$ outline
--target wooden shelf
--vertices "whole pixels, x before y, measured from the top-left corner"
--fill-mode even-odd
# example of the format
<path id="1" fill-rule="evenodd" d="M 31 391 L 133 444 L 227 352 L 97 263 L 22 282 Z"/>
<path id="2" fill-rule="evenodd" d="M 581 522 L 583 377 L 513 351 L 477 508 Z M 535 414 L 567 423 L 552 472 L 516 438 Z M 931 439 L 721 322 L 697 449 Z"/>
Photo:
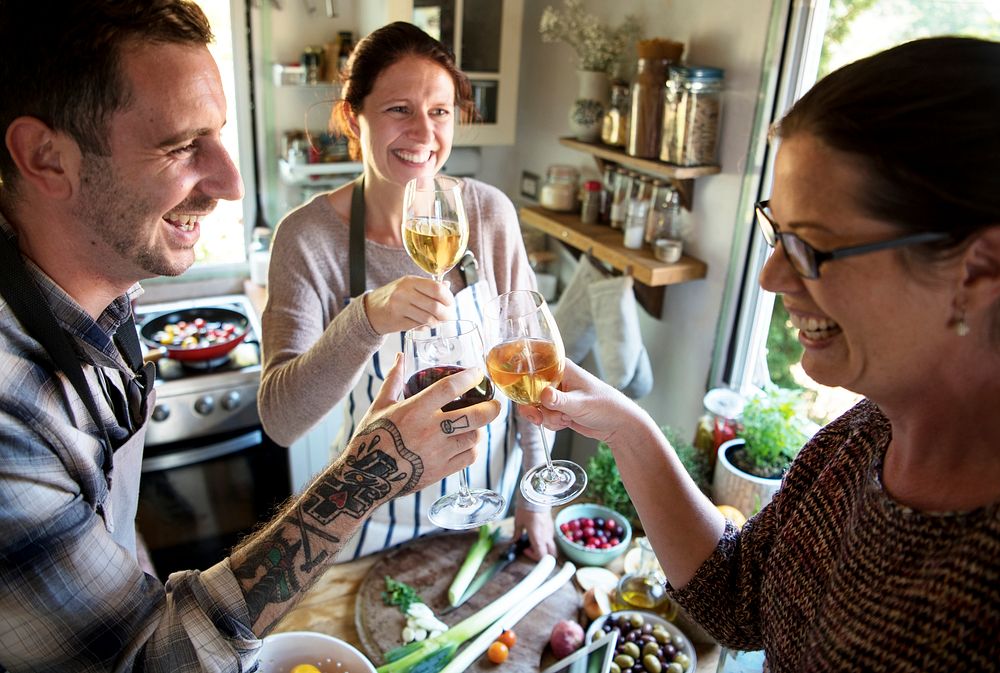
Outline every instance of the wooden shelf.
<path id="1" fill-rule="evenodd" d="M 677 263 L 666 263 L 656 259 L 648 248 L 632 249 L 624 248 L 622 232 L 604 225 L 582 223 L 576 214 L 558 213 L 534 206 L 524 206 L 519 211 L 521 223 L 540 230 L 567 245 L 591 256 L 617 270 L 634 278 L 637 299 L 652 316 L 660 318 L 663 294 L 665 286 L 704 278 L 707 273 L 706 263 L 684 254 Z"/>
<path id="2" fill-rule="evenodd" d="M 680 166 L 651 159 L 632 157 L 620 149 L 600 143 L 583 142 L 571 137 L 563 137 L 558 140 L 563 146 L 592 155 L 598 163 L 599 170 L 603 173 L 603 164 L 607 161 L 659 178 L 669 180 L 680 193 L 682 206 L 690 211 L 693 200 L 694 178 L 718 174 L 722 169 L 716 165 L 692 166 Z"/>

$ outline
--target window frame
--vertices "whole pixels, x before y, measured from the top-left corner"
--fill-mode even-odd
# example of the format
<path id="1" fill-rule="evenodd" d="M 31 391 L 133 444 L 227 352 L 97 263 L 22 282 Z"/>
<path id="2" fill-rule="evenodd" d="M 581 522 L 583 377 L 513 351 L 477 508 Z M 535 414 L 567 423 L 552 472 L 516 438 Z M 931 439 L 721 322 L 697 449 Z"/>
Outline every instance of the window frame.
<path id="1" fill-rule="evenodd" d="M 828 0 L 773 0 L 768 28 L 767 45 L 763 59 L 761 84 L 748 146 L 748 161 L 741 188 L 733 237 L 727 285 L 724 293 L 717 338 L 709 378 L 711 385 L 729 387 L 748 395 L 771 381 L 766 360 L 766 344 L 775 295 L 759 287 L 757 280 L 771 250 L 756 229 L 754 204 L 770 196 L 776 148 L 769 142 L 769 131 L 774 122 L 778 121 L 800 95 L 815 83 L 829 7 Z"/>

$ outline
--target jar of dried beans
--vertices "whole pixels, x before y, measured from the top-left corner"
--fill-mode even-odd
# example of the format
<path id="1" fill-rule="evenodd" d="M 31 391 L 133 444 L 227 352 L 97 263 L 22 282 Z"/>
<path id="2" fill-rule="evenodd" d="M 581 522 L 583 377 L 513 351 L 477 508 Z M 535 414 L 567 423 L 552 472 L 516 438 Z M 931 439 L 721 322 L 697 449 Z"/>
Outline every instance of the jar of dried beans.
<path id="1" fill-rule="evenodd" d="M 666 87 L 660 157 L 662 161 L 683 166 L 709 165 L 718 163 L 717 153 L 723 86 L 723 69 L 690 65 L 671 67 Z"/>

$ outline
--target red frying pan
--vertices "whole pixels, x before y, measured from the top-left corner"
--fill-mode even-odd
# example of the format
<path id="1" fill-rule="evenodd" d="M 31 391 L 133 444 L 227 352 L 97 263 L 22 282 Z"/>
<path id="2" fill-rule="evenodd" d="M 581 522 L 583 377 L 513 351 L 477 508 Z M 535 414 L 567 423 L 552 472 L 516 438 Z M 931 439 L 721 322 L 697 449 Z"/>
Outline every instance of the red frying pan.
<path id="1" fill-rule="evenodd" d="M 180 361 L 199 362 L 220 358 L 226 355 L 246 338 L 249 328 L 249 319 L 242 313 L 230 309 L 209 307 L 172 311 L 150 318 L 140 327 L 140 334 L 144 343 L 152 350 L 162 350 L 169 357 Z"/>

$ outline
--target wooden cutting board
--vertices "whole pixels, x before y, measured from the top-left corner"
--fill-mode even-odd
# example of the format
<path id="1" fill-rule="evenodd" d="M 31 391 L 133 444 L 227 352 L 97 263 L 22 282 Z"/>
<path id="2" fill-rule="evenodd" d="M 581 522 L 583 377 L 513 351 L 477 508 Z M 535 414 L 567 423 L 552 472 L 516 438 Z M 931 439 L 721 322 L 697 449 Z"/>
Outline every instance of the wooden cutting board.
<path id="1" fill-rule="evenodd" d="M 401 632 L 406 620 L 396 605 L 385 605 L 382 599 L 386 575 L 410 585 L 444 623 L 453 626 L 507 592 L 534 568 L 534 561 L 520 557 L 495 576 L 461 607 L 447 614 L 442 614 L 448 606 L 447 589 L 478 534 L 472 533 L 451 533 L 416 539 L 387 554 L 373 565 L 358 589 L 355 617 L 359 638 L 367 655 L 377 666 L 384 663 L 382 653 L 402 645 Z M 483 656 L 467 670 L 477 673 L 527 673 L 539 670 L 552 628 L 559 621 L 565 619 L 577 620 L 581 601 L 572 579 L 525 616 L 514 628 L 518 640 L 502 668 L 491 663 Z M 481 566 L 480 573 L 492 564 L 507 546 L 505 541 L 496 544 Z"/>

